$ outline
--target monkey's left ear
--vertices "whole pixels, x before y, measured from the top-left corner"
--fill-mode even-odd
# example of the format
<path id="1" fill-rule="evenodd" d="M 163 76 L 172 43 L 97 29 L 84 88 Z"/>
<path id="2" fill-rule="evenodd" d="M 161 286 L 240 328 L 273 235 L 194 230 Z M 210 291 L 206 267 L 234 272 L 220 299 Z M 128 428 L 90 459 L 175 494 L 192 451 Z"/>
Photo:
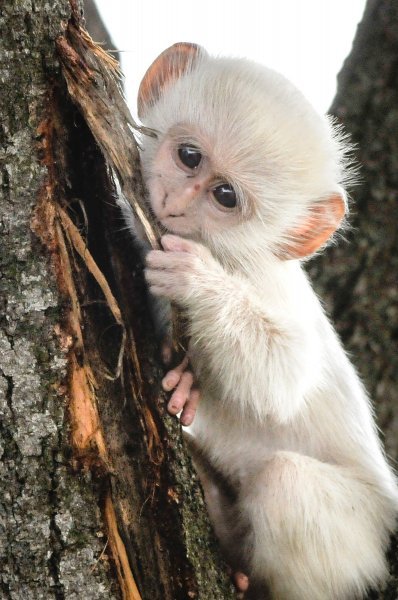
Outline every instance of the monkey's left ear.
<path id="1" fill-rule="evenodd" d="M 200 46 L 192 43 L 176 43 L 161 53 L 154 61 L 145 74 L 139 88 L 137 103 L 138 107 L 138 114 L 141 119 L 148 107 L 154 104 L 159 98 L 163 89 L 190 69 L 198 55 L 206 52 Z"/>
<path id="2" fill-rule="evenodd" d="M 342 221 L 346 211 L 346 200 L 343 192 L 334 194 L 325 199 L 318 202 L 311 207 L 310 215 L 305 220 L 302 225 L 291 231 L 289 236 L 291 240 L 284 249 L 286 258 L 304 258 L 316 252 L 320 247 L 324 245 L 337 229 Z"/>

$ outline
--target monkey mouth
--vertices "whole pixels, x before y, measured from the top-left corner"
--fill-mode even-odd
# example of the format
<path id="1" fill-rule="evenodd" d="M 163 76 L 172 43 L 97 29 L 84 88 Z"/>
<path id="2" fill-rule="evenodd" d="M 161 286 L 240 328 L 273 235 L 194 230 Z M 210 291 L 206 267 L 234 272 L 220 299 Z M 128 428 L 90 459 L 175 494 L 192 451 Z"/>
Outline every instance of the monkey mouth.
<path id="1" fill-rule="evenodd" d="M 166 232 L 182 235 L 189 233 L 187 229 L 186 223 L 182 222 L 181 224 L 181 219 L 184 219 L 186 215 L 185 214 L 173 215 L 175 214 L 170 214 L 165 217 L 162 217 L 159 221 L 160 224 L 165 231 Z"/>
<path id="2" fill-rule="evenodd" d="M 160 222 L 166 226 L 169 226 L 166 224 L 172 222 L 170 223 L 176 222 L 178 223 L 177 219 L 184 218 L 187 216 L 183 213 L 181 214 L 169 214 L 160 218 Z"/>

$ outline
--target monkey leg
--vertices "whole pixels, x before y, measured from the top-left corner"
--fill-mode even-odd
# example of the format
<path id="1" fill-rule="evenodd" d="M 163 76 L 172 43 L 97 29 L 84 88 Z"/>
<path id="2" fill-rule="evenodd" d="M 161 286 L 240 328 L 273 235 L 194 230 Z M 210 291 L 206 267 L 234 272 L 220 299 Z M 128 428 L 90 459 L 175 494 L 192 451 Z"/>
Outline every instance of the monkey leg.
<path id="1" fill-rule="evenodd" d="M 244 525 L 239 510 L 235 495 L 221 479 L 213 477 L 214 473 L 208 469 L 203 469 L 203 463 L 199 465 L 195 463 L 203 489 L 208 513 L 221 547 L 223 556 L 231 569 L 230 575 L 233 582 L 238 591 L 242 592 L 246 592 L 249 585 L 249 581 L 247 575 L 249 565 L 241 551 L 242 542 L 247 536 L 248 528 L 248 524 Z"/>
<path id="2" fill-rule="evenodd" d="M 209 516 L 221 547 L 224 558 L 234 573 L 247 573 L 249 564 L 241 550 L 242 540 L 246 539 L 249 529 L 249 523 L 243 520 L 240 511 L 237 489 L 213 466 L 192 435 L 184 431 L 184 438 L 187 444 L 202 486 Z"/>
<path id="3" fill-rule="evenodd" d="M 354 469 L 321 462 L 309 457 L 290 452 L 277 452 L 266 464 L 263 470 L 252 477 L 243 488 L 239 502 L 242 513 L 251 523 L 251 532 L 245 546 L 251 554 L 249 577 L 252 589 L 249 597 L 263 600 L 263 595 L 252 595 L 254 590 L 267 583 L 272 591 L 272 598 L 280 600 L 350 600 L 361 596 L 369 588 L 380 583 L 386 575 L 386 566 L 384 556 L 389 533 L 393 527 L 393 515 L 390 500 L 383 500 L 373 485 L 356 475 Z"/>

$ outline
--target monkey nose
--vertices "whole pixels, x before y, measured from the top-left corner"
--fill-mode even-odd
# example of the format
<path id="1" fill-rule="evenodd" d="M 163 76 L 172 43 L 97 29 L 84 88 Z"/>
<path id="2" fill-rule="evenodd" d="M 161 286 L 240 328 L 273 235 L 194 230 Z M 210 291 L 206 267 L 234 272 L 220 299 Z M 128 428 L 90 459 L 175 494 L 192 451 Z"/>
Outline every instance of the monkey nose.
<path id="1" fill-rule="evenodd" d="M 188 186 L 185 181 L 184 184 L 172 190 L 165 190 L 160 202 L 162 212 L 167 213 L 167 215 L 172 217 L 185 216 L 192 203 L 193 205 L 203 191 L 203 185 L 199 182 L 190 182 Z"/>

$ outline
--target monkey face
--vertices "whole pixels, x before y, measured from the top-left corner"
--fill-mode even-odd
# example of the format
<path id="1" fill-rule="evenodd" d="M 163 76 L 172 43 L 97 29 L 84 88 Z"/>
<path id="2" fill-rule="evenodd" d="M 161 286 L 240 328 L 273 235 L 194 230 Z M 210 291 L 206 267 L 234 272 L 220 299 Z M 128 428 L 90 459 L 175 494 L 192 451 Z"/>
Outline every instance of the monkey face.
<path id="1" fill-rule="evenodd" d="M 172 128 L 161 140 L 150 164 L 146 168 L 146 176 L 152 210 L 159 221 L 167 231 L 181 235 L 200 239 L 239 224 L 248 216 L 247 203 L 239 186 L 218 171 L 211 157 L 210 141 L 198 129 L 187 125 L 179 125 Z"/>

